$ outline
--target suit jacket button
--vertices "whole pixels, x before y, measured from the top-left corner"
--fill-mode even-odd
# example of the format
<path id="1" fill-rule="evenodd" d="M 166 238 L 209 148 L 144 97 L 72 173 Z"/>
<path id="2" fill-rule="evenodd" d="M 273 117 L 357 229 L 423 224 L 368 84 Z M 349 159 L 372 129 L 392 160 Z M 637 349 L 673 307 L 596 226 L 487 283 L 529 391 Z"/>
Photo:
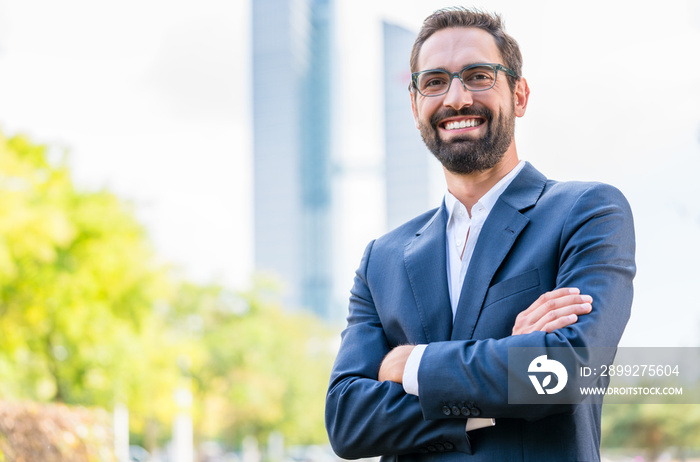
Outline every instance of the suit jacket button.
<path id="1" fill-rule="evenodd" d="M 452 415 L 457 416 L 461 415 L 460 408 L 456 406 L 452 406 L 451 411 Z"/>
<path id="2" fill-rule="evenodd" d="M 471 409 L 471 416 L 476 417 L 478 417 L 480 414 L 480 410 L 477 408 L 475 407 Z"/>
<path id="3" fill-rule="evenodd" d="M 443 445 L 445 449 L 445 450 L 450 451 L 454 449 L 454 445 L 450 442 L 445 442 Z"/>
<path id="4" fill-rule="evenodd" d="M 471 412 L 469 408 L 465 406 L 461 408 L 461 415 L 467 417 L 469 417 L 471 414 Z"/>
<path id="5" fill-rule="evenodd" d="M 451 409 L 447 406 L 443 406 L 442 409 L 443 414 L 447 416 L 451 415 Z"/>
<path id="6" fill-rule="evenodd" d="M 437 448 L 433 445 L 428 445 L 427 448 L 428 451 L 431 452 L 436 452 L 437 450 Z"/>

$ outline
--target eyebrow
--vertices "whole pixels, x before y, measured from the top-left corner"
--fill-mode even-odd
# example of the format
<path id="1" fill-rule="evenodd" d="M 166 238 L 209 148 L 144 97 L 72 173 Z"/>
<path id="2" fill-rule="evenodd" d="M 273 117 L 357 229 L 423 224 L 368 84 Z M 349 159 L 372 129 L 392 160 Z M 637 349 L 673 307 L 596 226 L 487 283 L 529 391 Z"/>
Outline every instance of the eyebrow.
<path id="1" fill-rule="evenodd" d="M 476 65 L 493 64 L 498 64 L 500 63 L 495 63 L 488 61 L 479 61 L 463 65 L 456 70 L 455 71 L 451 71 L 446 67 L 432 67 L 421 70 L 414 71 L 417 72 L 423 72 L 433 70 L 440 70 L 450 72 L 456 72 L 462 70 L 467 67 Z"/>

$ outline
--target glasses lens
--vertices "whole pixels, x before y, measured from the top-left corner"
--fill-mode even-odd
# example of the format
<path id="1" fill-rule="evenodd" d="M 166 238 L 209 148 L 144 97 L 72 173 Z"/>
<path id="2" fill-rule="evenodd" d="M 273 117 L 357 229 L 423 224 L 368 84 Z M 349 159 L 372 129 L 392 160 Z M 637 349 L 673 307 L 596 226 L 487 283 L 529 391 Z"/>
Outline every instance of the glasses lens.
<path id="1" fill-rule="evenodd" d="M 420 93 L 425 96 L 436 96 L 447 92 L 450 84 L 450 74 L 444 71 L 437 70 L 418 74 L 416 85 Z"/>
<path id="2" fill-rule="evenodd" d="M 496 81 L 496 75 L 497 71 L 495 67 L 487 64 L 470 66 L 462 70 L 460 76 L 462 81 L 469 91 L 482 91 L 487 90 L 493 87 Z M 437 96 L 447 93 L 454 75 L 442 70 L 432 70 L 418 74 L 415 81 L 418 91 L 425 96 Z"/>
<path id="3" fill-rule="evenodd" d="M 461 76 L 464 83 L 469 90 L 478 91 L 488 90 L 494 86 L 496 79 L 496 71 L 493 67 L 484 65 L 480 66 L 469 67 L 463 70 Z"/>

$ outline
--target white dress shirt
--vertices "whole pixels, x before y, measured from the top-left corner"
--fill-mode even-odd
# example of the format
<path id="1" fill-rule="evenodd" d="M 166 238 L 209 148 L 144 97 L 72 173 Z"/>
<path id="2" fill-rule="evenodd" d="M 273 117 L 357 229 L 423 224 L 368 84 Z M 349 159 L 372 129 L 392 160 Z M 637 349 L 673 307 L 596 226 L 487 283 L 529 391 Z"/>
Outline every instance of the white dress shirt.
<path id="1" fill-rule="evenodd" d="M 520 161 L 514 168 L 486 193 L 482 196 L 472 208 L 470 217 L 465 206 L 447 190 L 444 201 L 448 216 L 446 229 L 447 275 L 451 306 L 454 320 L 463 284 L 475 246 L 484 223 L 499 197 L 525 165 L 525 161 Z M 427 345 L 417 345 L 410 355 L 405 367 L 403 377 L 403 385 L 405 392 L 419 397 L 418 378 L 418 370 L 423 353 Z"/>

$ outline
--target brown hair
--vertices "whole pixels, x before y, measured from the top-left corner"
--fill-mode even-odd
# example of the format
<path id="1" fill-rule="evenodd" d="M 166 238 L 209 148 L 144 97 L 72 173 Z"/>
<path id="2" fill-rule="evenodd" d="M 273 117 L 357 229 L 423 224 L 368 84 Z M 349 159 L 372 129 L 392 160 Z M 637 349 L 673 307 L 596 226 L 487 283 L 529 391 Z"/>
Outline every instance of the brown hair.
<path id="1" fill-rule="evenodd" d="M 420 31 L 414 43 L 410 58 L 411 73 L 417 71 L 418 56 L 424 42 L 437 31 L 447 28 L 456 27 L 474 27 L 482 29 L 490 33 L 494 38 L 503 59 L 504 65 L 512 70 L 520 77 L 522 70 L 522 56 L 516 40 L 505 32 L 504 23 L 500 15 L 487 13 L 476 9 L 469 9 L 462 7 L 451 7 L 438 10 L 426 18 Z M 515 79 L 508 79 L 511 89 L 515 88 Z"/>

